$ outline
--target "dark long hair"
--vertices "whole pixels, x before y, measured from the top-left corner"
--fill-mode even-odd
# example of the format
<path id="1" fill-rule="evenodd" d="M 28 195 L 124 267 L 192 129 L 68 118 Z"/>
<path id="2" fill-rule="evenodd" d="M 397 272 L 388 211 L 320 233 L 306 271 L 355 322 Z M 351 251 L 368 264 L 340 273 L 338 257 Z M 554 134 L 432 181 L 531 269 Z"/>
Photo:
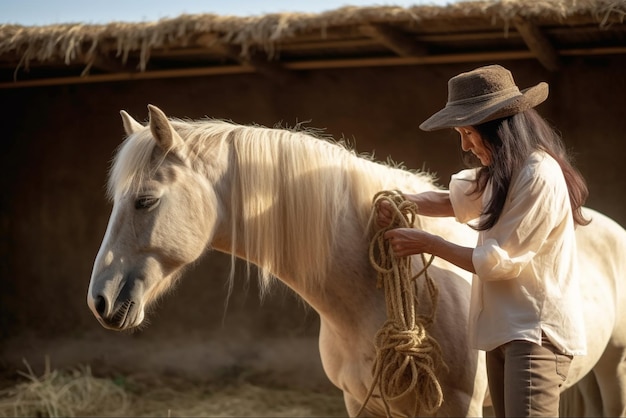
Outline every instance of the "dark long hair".
<path id="1" fill-rule="evenodd" d="M 573 167 L 568 154 L 559 134 L 532 108 L 515 115 L 474 126 L 481 136 L 485 145 L 492 153 L 492 164 L 479 169 L 475 188 L 472 193 L 482 193 L 490 181 L 492 185 L 492 194 L 484 209 L 480 223 L 476 226 L 476 230 L 486 230 L 492 228 L 500 217 L 508 192 L 512 177 L 515 173 L 519 171 L 530 154 L 536 150 L 543 150 L 557 161 L 563 173 L 567 185 L 572 213 L 575 224 L 580 225 L 586 225 L 590 223 L 583 215 L 581 209 L 588 196 L 588 189 L 584 179 L 577 169 Z"/>

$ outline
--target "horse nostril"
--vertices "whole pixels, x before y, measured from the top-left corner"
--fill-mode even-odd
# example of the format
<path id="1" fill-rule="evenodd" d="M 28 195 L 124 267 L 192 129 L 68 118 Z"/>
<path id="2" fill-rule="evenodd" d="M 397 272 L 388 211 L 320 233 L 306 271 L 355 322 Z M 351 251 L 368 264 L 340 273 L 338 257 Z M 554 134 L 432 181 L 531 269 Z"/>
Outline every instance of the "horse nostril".
<path id="1" fill-rule="evenodd" d="M 96 296 L 95 307 L 98 314 L 102 317 L 104 316 L 106 311 L 107 307 L 106 299 L 101 295 Z"/>

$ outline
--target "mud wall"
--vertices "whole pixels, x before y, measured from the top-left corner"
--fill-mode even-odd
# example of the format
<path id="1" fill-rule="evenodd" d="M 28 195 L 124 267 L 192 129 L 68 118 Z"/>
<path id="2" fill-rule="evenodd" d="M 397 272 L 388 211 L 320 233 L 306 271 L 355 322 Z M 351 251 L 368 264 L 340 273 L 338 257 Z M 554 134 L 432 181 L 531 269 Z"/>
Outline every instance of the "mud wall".
<path id="1" fill-rule="evenodd" d="M 22 357 L 38 368 L 48 354 L 56 367 L 89 362 L 95 368 L 128 371 L 153 371 L 199 378 L 246 373 L 271 374 L 284 382 L 308 386 L 327 385 L 320 365 L 316 339 L 318 319 L 315 313 L 279 284 L 262 304 L 257 297 L 256 283 L 239 279 L 227 309 L 225 284 L 230 258 L 213 252 L 186 273 L 177 290 L 165 296 L 149 316 L 150 324 L 135 333 L 116 333 L 102 329 L 88 309 L 85 301 L 92 263 L 101 242 L 111 208 L 104 195 L 105 175 L 114 151 L 124 136 L 118 111 L 123 108 L 140 121 L 147 117 L 146 104 L 153 103 L 172 116 L 196 118 L 207 116 L 269 126 L 309 121 L 308 126 L 326 129 L 328 134 L 349 139 L 360 152 L 373 152 L 380 161 L 389 157 L 411 168 L 421 168 L 438 173 L 441 184 L 447 184 L 450 174 L 461 168 L 458 138 L 450 131 L 425 133 L 417 125 L 445 103 L 448 78 L 484 64 L 333 70 L 298 73 L 299 79 L 287 86 L 257 75 L 240 75 L 74 85 L 0 91 L 0 105 L 3 110 L 1 166 L 0 249 L 0 367 L 7 371 L 22 367 Z M 626 56 L 570 58 L 559 73 L 549 73 L 534 61 L 500 62 L 512 70 L 520 87 L 528 87 L 542 80 L 550 83 L 550 98 L 537 109 L 561 130 L 567 144 L 575 151 L 578 166 L 587 179 L 592 193 L 587 205 L 602 211 L 626 227 L 626 178 L 620 173 L 626 153 L 626 77 Z"/>

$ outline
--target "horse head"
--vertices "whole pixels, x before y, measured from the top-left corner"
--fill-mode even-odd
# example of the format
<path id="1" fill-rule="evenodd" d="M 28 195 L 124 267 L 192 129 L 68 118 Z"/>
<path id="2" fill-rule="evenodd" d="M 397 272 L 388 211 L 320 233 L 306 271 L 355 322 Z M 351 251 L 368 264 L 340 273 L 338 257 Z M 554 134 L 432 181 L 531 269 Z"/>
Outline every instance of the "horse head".
<path id="1" fill-rule="evenodd" d="M 89 307 L 103 326 L 110 329 L 121 330 L 137 327 L 144 320 L 146 307 L 174 283 L 184 266 L 198 259 L 212 239 L 217 219 L 215 192 L 206 176 L 193 169 L 193 153 L 161 110 L 149 105 L 149 125 L 144 127 L 125 112 L 121 112 L 125 131 L 128 136 L 115 158 L 109 178 L 109 194 L 113 201 L 113 207 L 105 235 L 94 264 L 87 297 Z"/>

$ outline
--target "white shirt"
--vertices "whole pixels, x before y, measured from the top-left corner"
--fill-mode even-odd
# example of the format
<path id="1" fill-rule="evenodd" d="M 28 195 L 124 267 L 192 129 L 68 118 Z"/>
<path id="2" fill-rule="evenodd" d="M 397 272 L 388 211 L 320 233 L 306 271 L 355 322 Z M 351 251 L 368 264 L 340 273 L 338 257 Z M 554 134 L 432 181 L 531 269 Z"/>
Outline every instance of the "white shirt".
<path id="1" fill-rule="evenodd" d="M 554 345 L 564 353 L 572 355 L 586 354 L 586 342 L 576 261 L 576 243 L 573 220 L 567 187 L 560 167 L 554 159 L 544 152 L 534 152 L 527 160 L 522 169 L 512 178 L 507 197 L 500 218 L 492 228 L 479 233 L 477 247 L 473 250 L 472 260 L 476 273 L 473 278 L 470 312 L 470 339 L 474 348 L 488 351 L 513 340 L 526 340 L 541 345 L 542 330 Z M 450 199 L 458 222 L 467 223 L 480 217 L 484 204 L 488 201 L 491 191 L 489 185 L 482 196 L 470 195 L 478 168 L 453 174 L 450 184 Z"/>

